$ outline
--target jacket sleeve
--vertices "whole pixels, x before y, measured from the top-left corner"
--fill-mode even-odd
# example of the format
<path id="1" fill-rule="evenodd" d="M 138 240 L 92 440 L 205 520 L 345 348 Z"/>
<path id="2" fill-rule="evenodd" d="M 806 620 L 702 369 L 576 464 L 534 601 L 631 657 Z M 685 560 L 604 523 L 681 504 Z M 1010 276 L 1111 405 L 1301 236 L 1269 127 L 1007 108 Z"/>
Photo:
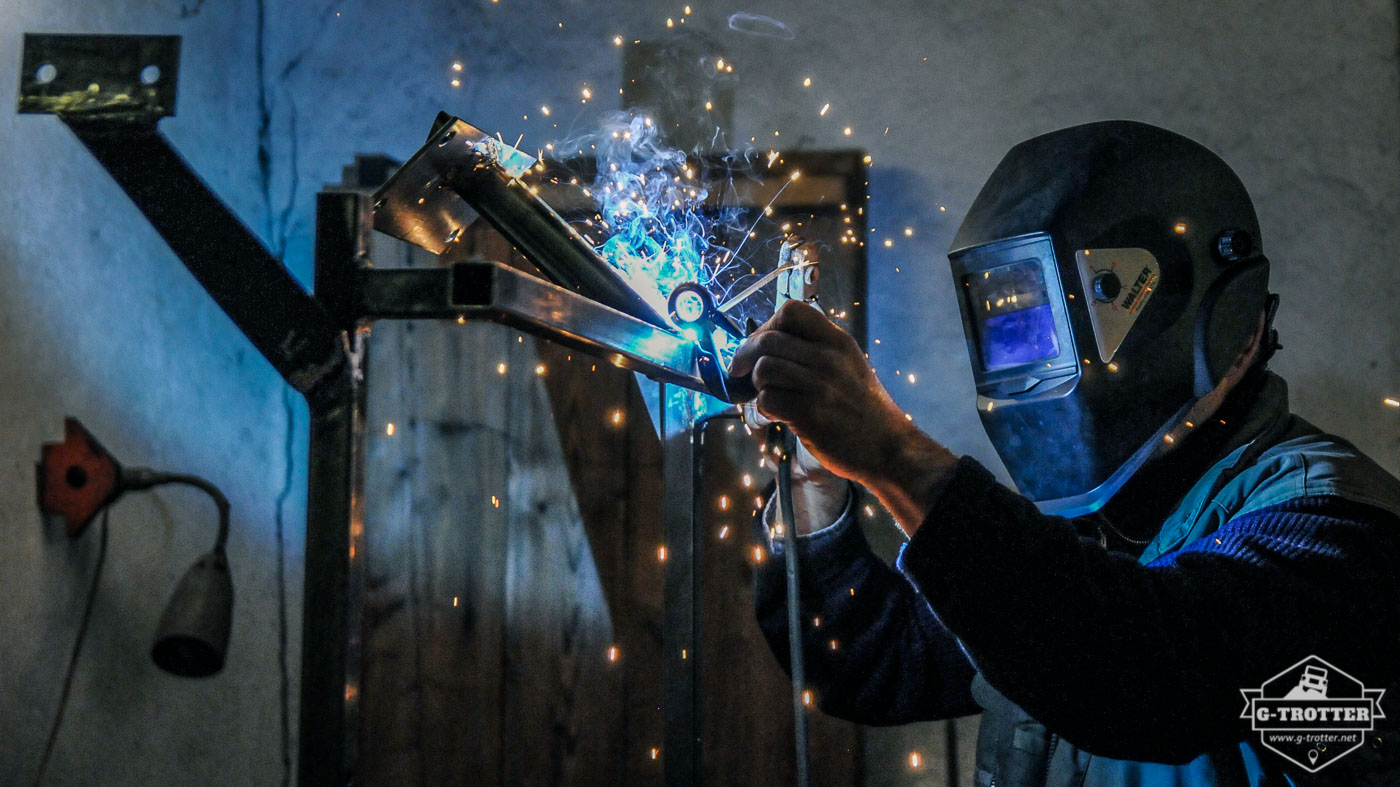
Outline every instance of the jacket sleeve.
<path id="1" fill-rule="evenodd" d="M 873 553 L 855 521 L 855 496 L 835 525 L 799 540 L 799 570 L 805 671 L 818 708 L 829 714 L 864 724 L 889 725 L 962 716 L 979 711 L 969 692 L 973 671 L 965 653 L 910 583 Z M 756 616 L 765 638 L 784 670 L 789 669 L 784 557 L 779 553 L 769 555 L 756 570 Z M 760 521 L 761 543 L 769 543 Z"/>
<path id="2" fill-rule="evenodd" d="M 1400 625 L 1400 583 L 1396 571 L 1400 520 L 1386 512 L 1333 497 L 1304 498 L 1237 517 L 1213 534 L 1145 566 L 1079 536 L 1069 521 L 1041 514 L 1030 501 L 1003 487 L 981 466 L 965 457 L 904 552 L 901 563 L 991 685 L 1046 726 L 1088 752 L 1120 759 L 1182 763 L 1217 745 L 1242 740 L 1250 729 L 1241 718 L 1241 689 L 1255 687 L 1310 654 L 1329 660 L 1370 686 L 1386 686 L 1400 676 L 1400 645 L 1393 633 Z"/>

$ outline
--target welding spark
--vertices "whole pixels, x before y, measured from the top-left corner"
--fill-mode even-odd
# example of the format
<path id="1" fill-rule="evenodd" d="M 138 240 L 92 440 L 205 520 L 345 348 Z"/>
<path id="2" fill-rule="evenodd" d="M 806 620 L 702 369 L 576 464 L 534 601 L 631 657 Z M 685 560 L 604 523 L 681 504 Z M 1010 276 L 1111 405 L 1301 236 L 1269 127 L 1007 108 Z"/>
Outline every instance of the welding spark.
<path id="1" fill-rule="evenodd" d="M 659 127 L 649 116 L 632 111 L 607 116 L 601 129 L 580 139 L 552 143 L 557 149 L 591 149 L 596 151 L 594 182 L 582 192 L 594 201 L 593 218 L 578 220 L 586 225 L 595 249 L 658 313 L 667 314 L 670 292 L 683 283 L 693 282 L 710 290 L 718 303 L 724 300 L 728 292 L 756 271 L 742 256 L 743 241 L 733 250 L 724 245 L 723 237 L 735 237 L 748 210 L 735 207 L 727 208 L 711 194 L 712 182 L 700 181 L 701 173 L 684 151 L 666 146 Z M 715 334 L 716 347 L 727 357 L 737 346 L 731 337 L 721 332 Z M 750 156 L 745 152 L 726 151 L 727 160 L 747 162 Z M 756 236 L 757 225 L 765 218 L 762 214 L 743 234 Z M 789 178 L 773 199 L 791 182 Z"/>

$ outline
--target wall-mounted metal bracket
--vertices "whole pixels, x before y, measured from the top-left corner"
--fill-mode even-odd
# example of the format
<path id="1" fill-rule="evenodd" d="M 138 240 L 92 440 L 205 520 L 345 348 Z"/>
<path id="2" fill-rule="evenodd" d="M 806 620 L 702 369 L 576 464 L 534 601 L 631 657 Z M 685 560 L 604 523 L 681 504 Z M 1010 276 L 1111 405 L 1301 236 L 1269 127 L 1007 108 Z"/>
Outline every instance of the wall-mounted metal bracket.
<path id="1" fill-rule="evenodd" d="M 177 36 L 51 35 L 25 34 L 20 74 L 19 113 L 58 114 L 68 119 L 100 120 L 154 123 L 158 118 L 174 115 L 180 42 Z"/>

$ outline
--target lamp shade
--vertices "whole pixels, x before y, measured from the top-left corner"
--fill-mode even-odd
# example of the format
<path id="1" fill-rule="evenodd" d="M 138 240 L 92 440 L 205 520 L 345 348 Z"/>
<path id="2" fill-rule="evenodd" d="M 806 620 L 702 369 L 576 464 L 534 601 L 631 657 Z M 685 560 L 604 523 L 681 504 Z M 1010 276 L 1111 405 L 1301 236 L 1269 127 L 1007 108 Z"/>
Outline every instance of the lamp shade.
<path id="1" fill-rule="evenodd" d="M 161 618 L 152 652 L 152 658 L 162 670 L 184 677 L 207 677 L 219 672 L 223 666 L 230 634 L 233 600 L 233 591 L 228 563 L 223 550 L 217 549 L 200 557 L 181 579 Z"/>

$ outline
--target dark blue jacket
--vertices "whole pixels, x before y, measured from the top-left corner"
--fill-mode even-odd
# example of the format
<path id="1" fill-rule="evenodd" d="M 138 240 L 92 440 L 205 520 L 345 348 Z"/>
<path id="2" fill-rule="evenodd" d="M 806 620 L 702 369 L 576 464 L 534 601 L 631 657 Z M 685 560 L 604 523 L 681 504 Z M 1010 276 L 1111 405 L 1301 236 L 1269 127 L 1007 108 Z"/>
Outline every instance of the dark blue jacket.
<path id="1" fill-rule="evenodd" d="M 806 673 L 822 710 L 866 724 L 896 724 L 983 712 L 977 767 L 977 787 L 1251 784 L 1400 784 L 1400 736 L 1386 736 L 1388 720 L 1379 721 L 1363 747 L 1312 775 L 1264 749 L 1242 714 L 1242 689 L 1254 688 L 1304 657 L 1319 655 L 1373 688 L 1400 684 L 1400 483 L 1345 443 L 1288 414 L 1283 381 L 1270 377 L 1236 410 L 1239 422 L 1187 440 L 1172 460 L 1145 467 L 1102 516 L 1069 520 L 1044 515 L 970 459 L 961 459 L 914 538 L 902 549 L 897 572 L 873 555 L 854 521 L 854 501 L 836 526 L 804 539 L 800 548 Z M 766 561 L 757 579 L 757 617 L 780 663 L 788 661 L 781 561 Z M 1155 535 L 1145 549 L 1133 534 Z"/>

